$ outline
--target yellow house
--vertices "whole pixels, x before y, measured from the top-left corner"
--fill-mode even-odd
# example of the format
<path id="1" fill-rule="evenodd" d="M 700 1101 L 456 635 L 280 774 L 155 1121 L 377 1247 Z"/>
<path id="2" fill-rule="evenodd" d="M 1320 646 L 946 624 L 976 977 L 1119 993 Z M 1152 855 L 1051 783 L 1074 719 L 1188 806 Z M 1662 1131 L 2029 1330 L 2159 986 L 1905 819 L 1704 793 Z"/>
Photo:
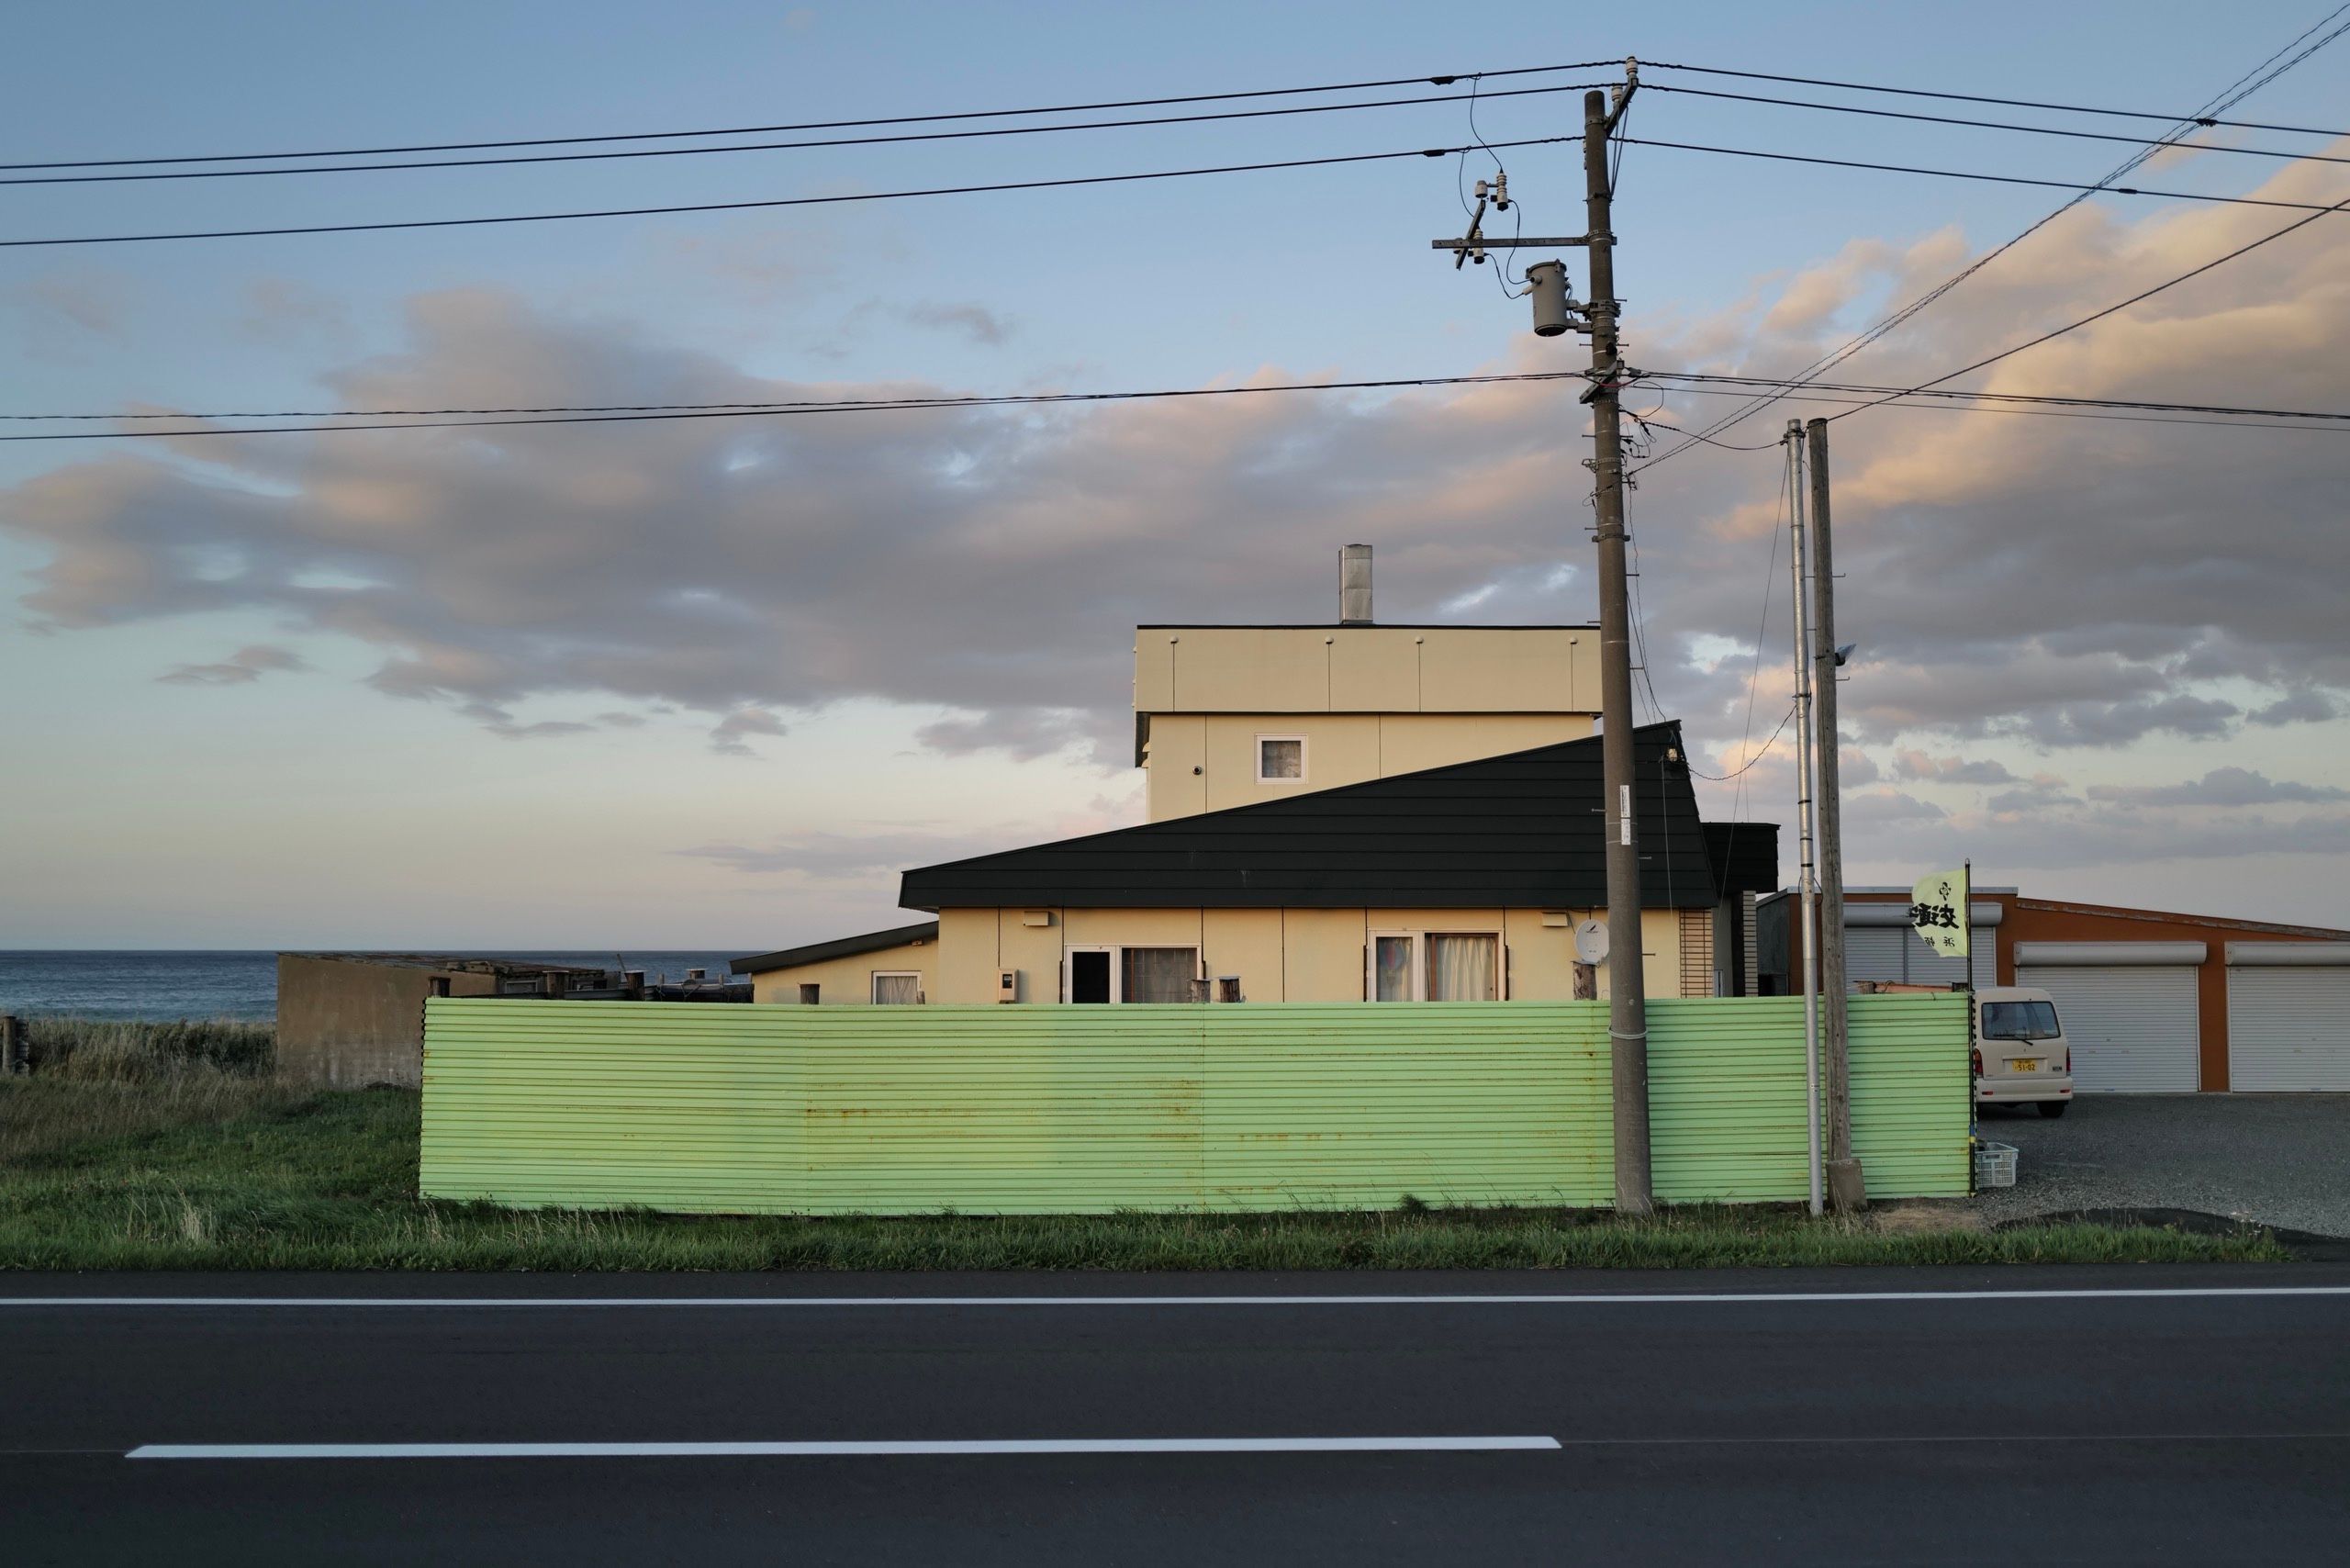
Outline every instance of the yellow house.
<path id="1" fill-rule="evenodd" d="M 1141 625 L 1134 647 L 1135 761 L 1147 772 L 1147 819 L 1157 822 L 1585 737 L 1595 732 L 1599 698 L 1596 626 L 1377 625 L 1371 622 L 1371 547 L 1352 544 L 1342 552 L 1342 617 L 1335 625 Z"/>
<path id="2" fill-rule="evenodd" d="M 1605 914 L 1601 755 L 1595 730 L 1596 633 L 1579 627 L 1384 627 L 1369 624 L 1368 559 L 1348 547 L 1347 617 L 1332 626 L 1143 626 L 1136 643 L 1136 756 L 1149 773 L 1149 821 L 1135 827 L 906 871 L 900 903 L 936 921 L 737 960 L 761 1002 L 1168 1002 L 1563 1000 L 1607 993 L 1607 966 L 1578 961 L 1575 927 Z M 1776 885 L 1775 829 L 1769 824 L 1704 824 L 1698 818 L 1677 724 L 1636 731 L 1642 868 L 1644 967 L 1651 997 L 1753 990 L 1752 895 Z"/>

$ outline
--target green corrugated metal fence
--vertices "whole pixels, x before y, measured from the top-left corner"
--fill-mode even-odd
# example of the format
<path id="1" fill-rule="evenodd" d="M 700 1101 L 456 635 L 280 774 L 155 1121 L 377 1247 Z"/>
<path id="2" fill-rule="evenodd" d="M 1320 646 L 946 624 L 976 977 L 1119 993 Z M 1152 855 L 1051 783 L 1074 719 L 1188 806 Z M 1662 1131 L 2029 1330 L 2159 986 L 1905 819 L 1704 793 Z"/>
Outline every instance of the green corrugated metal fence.
<path id="1" fill-rule="evenodd" d="M 1613 1195 L 1605 1003 L 883 1007 L 829 1008 L 436 999 L 428 1003 L 420 1189 L 426 1195 L 537 1205 L 786 1213 L 1046 1213 L 1391 1206 L 1407 1193 L 1434 1204 L 1606 1204 Z M 1668 1202 L 1801 1199 L 1806 1190 L 1801 1002 L 1796 998 L 1657 1001 L 1650 1011 L 1656 1193 Z M 1968 1184 L 1965 999 L 1911 995 L 1852 999 L 1855 1142 L 1875 1195 L 1964 1193 Z"/>

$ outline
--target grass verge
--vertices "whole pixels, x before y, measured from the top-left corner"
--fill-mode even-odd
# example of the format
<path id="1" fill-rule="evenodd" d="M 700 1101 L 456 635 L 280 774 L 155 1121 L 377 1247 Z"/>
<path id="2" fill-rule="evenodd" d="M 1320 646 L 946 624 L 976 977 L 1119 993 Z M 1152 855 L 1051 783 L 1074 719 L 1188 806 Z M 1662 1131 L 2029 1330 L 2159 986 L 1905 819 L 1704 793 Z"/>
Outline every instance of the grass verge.
<path id="1" fill-rule="evenodd" d="M 419 1097 L 395 1089 L 302 1093 L 265 1077 L 186 1071 L 138 1082 L 94 1081 L 62 1074 L 0 1081 L 0 1269 L 631 1270 L 1214 1270 L 1684 1268 L 1748 1265 L 2286 1260 L 2292 1255 L 2265 1233 L 2212 1235 L 2084 1224 L 1889 1231 L 1870 1224 L 1753 1208 L 1675 1209 L 1640 1222 L 1580 1210 L 1448 1210 L 1214 1215 L 799 1217 L 672 1215 L 636 1212 L 516 1211 L 414 1196 Z"/>

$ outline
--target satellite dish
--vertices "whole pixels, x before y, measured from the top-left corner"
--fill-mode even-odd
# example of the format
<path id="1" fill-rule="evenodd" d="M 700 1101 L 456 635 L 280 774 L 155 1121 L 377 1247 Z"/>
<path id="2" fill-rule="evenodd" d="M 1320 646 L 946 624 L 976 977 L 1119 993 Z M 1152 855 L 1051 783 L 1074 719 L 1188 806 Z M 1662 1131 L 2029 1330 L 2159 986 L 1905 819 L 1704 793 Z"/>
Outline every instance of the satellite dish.
<path id="1" fill-rule="evenodd" d="M 1588 919 L 1576 924 L 1574 938 L 1576 954 L 1581 962 L 1595 966 L 1606 961 L 1609 947 L 1607 927 L 1602 920 Z"/>

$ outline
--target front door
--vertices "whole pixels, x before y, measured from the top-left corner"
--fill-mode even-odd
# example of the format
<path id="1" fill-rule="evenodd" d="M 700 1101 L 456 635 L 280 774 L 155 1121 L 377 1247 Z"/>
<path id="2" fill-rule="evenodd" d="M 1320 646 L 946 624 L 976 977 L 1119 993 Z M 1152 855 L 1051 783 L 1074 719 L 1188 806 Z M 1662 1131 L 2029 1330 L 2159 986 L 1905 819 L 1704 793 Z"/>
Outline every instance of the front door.
<path id="1" fill-rule="evenodd" d="M 1069 953 L 1069 1002 L 1080 1003 L 1109 1003 L 1112 1000 L 1112 954 L 1105 950 L 1074 950 Z"/>

